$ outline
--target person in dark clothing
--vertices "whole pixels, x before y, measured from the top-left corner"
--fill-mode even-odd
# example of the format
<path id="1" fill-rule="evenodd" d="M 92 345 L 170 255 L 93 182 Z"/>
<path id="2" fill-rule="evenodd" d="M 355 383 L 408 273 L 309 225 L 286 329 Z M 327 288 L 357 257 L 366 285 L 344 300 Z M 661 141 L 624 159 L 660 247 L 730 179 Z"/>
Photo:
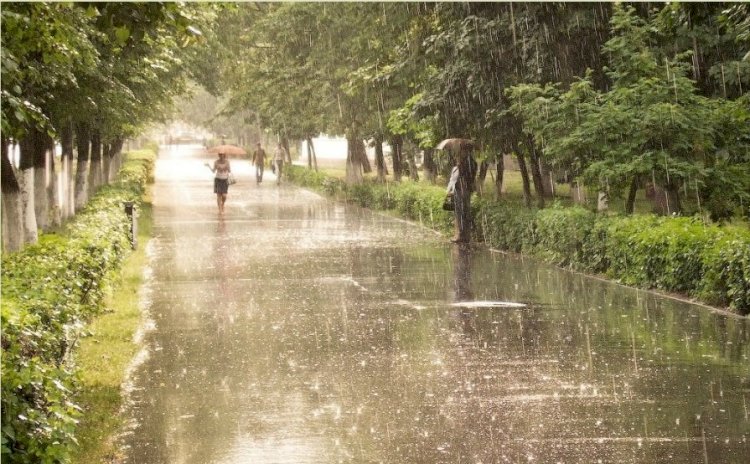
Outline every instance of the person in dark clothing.
<path id="1" fill-rule="evenodd" d="M 471 239 L 471 234 L 473 225 L 471 211 L 471 195 L 474 191 L 477 168 L 477 164 L 473 157 L 474 144 L 470 141 L 461 139 L 452 146 L 453 150 L 454 166 L 448 188 L 453 197 L 455 234 L 451 241 L 457 243 L 468 243 Z"/>
<path id="2" fill-rule="evenodd" d="M 257 143 L 257 147 L 254 153 L 253 152 L 252 162 L 255 166 L 256 172 L 256 182 L 261 184 L 263 176 L 266 154 L 265 150 L 262 148 L 261 143 Z"/>

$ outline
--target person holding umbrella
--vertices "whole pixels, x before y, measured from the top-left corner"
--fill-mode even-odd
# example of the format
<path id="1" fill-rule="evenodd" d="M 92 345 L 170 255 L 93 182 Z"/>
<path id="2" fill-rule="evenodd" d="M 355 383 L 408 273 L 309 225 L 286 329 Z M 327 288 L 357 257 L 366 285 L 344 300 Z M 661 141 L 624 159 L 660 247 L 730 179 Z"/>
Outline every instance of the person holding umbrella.
<path id="1" fill-rule="evenodd" d="M 452 195 L 453 205 L 455 234 L 451 241 L 455 243 L 468 243 L 471 238 L 471 233 L 473 224 L 470 205 L 471 195 L 474 190 L 477 164 L 473 157 L 473 153 L 476 143 L 468 139 L 445 139 L 436 148 L 449 151 L 454 162 L 448 187 L 448 195 Z"/>
<path id="2" fill-rule="evenodd" d="M 218 153 L 218 158 L 211 167 L 208 162 L 204 164 L 215 174 L 214 181 L 214 192 L 217 197 L 217 205 L 219 210 L 219 214 L 224 215 L 226 198 L 228 193 L 229 179 L 231 175 L 231 168 L 230 163 L 225 152 L 222 151 Z"/>

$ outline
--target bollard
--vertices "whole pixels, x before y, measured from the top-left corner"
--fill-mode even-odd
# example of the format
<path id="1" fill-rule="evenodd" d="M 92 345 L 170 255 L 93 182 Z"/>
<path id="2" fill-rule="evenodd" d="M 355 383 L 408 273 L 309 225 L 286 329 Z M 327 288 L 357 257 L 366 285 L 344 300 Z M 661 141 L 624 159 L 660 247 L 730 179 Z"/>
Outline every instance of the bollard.
<path id="1" fill-rule="evenodd" d="M 123 204 L 130 223 L 130 236 L 131 246 L 134 251 L 137 247 L 137 218 L 135 208 L 135 203 L 131 201 L 124 201 Z"/>

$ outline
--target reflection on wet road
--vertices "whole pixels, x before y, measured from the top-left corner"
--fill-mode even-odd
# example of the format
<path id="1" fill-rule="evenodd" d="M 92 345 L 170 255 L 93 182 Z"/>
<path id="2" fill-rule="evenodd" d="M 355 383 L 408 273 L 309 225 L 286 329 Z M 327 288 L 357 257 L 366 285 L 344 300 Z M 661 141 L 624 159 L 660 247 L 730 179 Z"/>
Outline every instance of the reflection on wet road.
<path id="1" fill-rule="evenodd" d="M 184 150 L 161 156 L 154 191 L 155 237 L 150 244 L 152 277 L 144 297 L 153 328 L 144 335 L 144 359 L 132 372 L 126 415 L 132 424 L 123 439 L 128 464 L 340 463 L 746 463 L 750 454 L 750 322 L 697 307 L 541 265 L 529 259 L 450 245 L 426 228 L 335 202 L 287 185 L 277 187 L 270 176 L 258 187 L 246 161 L 232 161 L 240 182 L 231 188 L 225 218 L 217 216 L 210 172 Z"/>

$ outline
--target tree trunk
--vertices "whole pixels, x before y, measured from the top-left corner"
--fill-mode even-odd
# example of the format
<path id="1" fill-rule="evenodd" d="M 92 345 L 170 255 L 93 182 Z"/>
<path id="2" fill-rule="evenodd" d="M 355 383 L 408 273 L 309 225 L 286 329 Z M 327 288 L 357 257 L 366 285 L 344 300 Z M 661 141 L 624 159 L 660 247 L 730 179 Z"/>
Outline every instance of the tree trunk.
<path id="1" fill-rule="evenodd" d="M 516 144 L 515 150 L 520 172 L 522 177 L 523 193 L 524 203 L 527 208 L 531 208 L 531 196 L 530 183 L 527 166 L 523 154 L 520 150 Z"/>
<path id="2" fill-rule="evenodd" d="M 49 184 L 47 189 L 48 219 L 48 227 L 53 228 L 57 228 L 62 224 L 61 195 L 62 174 L 61 169 L 57 166 L 55 154 L 55 140 L 47 136 L 47 146 L 46 151 L 49 156 Z"/>
<path id="3" fill-rule="evenodd" d="M 527 138 L 530 160 L 530 165 L 533 182 L 537 199 L 537 207 L 541 209 L 545 207 L 545 195 L 543 183 L 543 180 L 540 169 L 539 162 L 533 137 L 529 136 Z"/>
<path id="4" fill-rule="evenodd" d="M 555 189 L 553 174 L 551 170 L 545 161 L 539 158 L 539 165 L 540 173 L 542 181 L 542 186 L 545 198 L 553 198 L 554 194 L 554 187 Z"/>
<path id="5" fill-rule="evenodd" d="M 98 130 L 91 131 L 91 146 L 89 170 L 88 185 L 88 197 L 91 198 L 103 183 L 102 152 L 102 147 L 101 138 Z"/>
<path id="6" fill-rule="evenodd" d="M 455 234 L 452 240 L 455 242 L 464 243 L 470 242 L 473 225 L 473 221 L 470 202 L 471 202 L 471 194 L 475 188 L 477 167 L 472 155 L 473 155 L 471 148 L 459 146 L 456 156 L 456 165 L 458 168 L 458 178 L 454 188 L 454 220 Z"/>
<path id="7" fill-rule="evenodd" d="M 628 194 L 625 206 L 625 213 L 630 216 L 634 211 L 634 206 L 638 185 L 638 176 L 634 175 L 630 185 Z"/>
<path id="8" fill-rule="evenodd" d="M 316 158 L 314 153 L 314 149 L 313 142 L 311 136 L 306 138 L 307 145 L 308 165 L 308 169 L 313 170 L 313 166 L 316 173 L 318 169 L 317 164 Z"/>
<path id="9" fill-rule="evenodd" d="M 415 153 L 413 149 L 408 149 L 407 160 L 409 166 L 410 174 L 410 179 L 413 181 L 418 181 L 419 179 L 417 165 L 416 167 Z"/>
<path id="10" fill-rule="evenodd" d="M 362 183 L 363 178 L 361 158 L 358 152 L 361 146 L 362 151 L 364 148 L 362 140 L 356 135 L 347 135 L 347 148 L 346 171 L 346 182 L 350 185 Z"/>
<path id="11" fill-rule="evenodd" d="M 113 144 L 104 144 L 103 149 L 102 164 L 103 168 L 102 170 L 103 174 L 102 176 L 103 184 L 108 185 L 111 181 L 112 174 L 111 171 L 112 157 L 114 153 L 114 148 Z"/>
<path id="12" fill-rule="evenodd" d="M 609 208 L 609 196 L 607 192 L 603 191 L 599 191 L 598 195 L 597 206 L 597 211 L 600 212 L 607 211 Z"/>
<path id="13" fill-rule="evenodd" d="M 281 144 L 283 148 L 284 152 L 284 159 L 285 163 L 289 164 L 293 163 L 292 162 L 290 150 L 288 137 L 284 136 L 281 139 Z"/>
<path id="14" fill-rule="evenodd" d="M 485 182 L 489 167 L 489 163 L 484 159 L 480 164 L 478 176 L 476 182 L 476 186 L 475 188 L 478 195 L 482 197 L 484 182 Z"/>
<path id="15" fill-rule="evenodd" d="M 675 182 L 670 182 L 665 185 L 665 189 L 667 193 L 669 212 L 671 214 L 679 214 L 682 212 L 680 195 L 679 192 L 679 185 Z"/>
<path id="16" fill-rule="evenodd" d="M 107 183 L 111 183 L 115 179 L 120 168 L 120 161 L 122 154 L 122 150 L 124 143 L 123 137 L 116 137 L 113 142 L 111 146 L 111 150 L 109 154 L 109 175 Z"/>
<path id="17" fill-rule="evenodd" d="M 377 173 L 377 181 L 381 183 L 385 182 L 386 170 L 386 166 L 384 157 L 383 146 L 383 139 L 380 135 L 375 138 L 375 161 Z"/>
<path id="18" fill-rule="evenodd" d="M 20 169 L 19 184 L 21 193 L 21 197 L 23 232 L 23 244 L 36 243 L 38 239 L 38 234 L 34 200 L 35 200 L 34 189 L 34 159 L 37 146 L 35 139 L 35 129 L 29 131 L 28 136 L 20 140 Z"/>
<path id="19" fill-rule="evenodd" d="M 579 181 L 573 181 L 570 183 L 571 197 L 575 204 L 586 205 L 588 202 L 587 191 L 583 184 Z"/>
<path id="20" fill-rule="evenodd" d="M 502 190 L 504 177 L 504 158 L 501 153 L 500 156 L 498 156 L 496 168 L 496 176 L 495 183 L 496 191 L 495 189 L 496 198 L 500 198 L 502 194 Z"/>
<path id="21" fill-rule="evenodd" d="M 426 180 L 428 180 L 431 184 L 435 184 L 437 179 L 437 165 L 434 159 L 434 148 L 428 148 L 424 150 L 424 155 L 423 168 L 425 175 Z"/>
<path id="22" fill-rule="evenodd" d="M 312 137 L 310 140 L 310 147 L 312 155 L 312 157 L 313 167 L 316 172 L 318 171 L 317 159 L 317 155 L 315 145 L 313 144 Z"/>
<path id="23" fill-rule="evenodd" d="M 312 142 L 311 137 L 306 137 L 307 158 L 308 168 L 310 170 L 312 170 Z"/>
<path id="24" fill-rule="evenodd" d="M 61 175 L 63 198 L 61 215 L 63 220 L 73 216 L 75 213 L 75 194 L 73 172 L 73 159 L 74 155 L 73 148 L 73 132 L 71 123 L 65 123 L 61 130 L 61 163 L 62 177 Z"/>
<path id="25" fill-rule="evenodd" d="M 372 168 L 369 159 L 367 155 L 366 148 L 363 140 L 359 140 L 356 144 L 357 150 L 356 152 L 358 157 L 364 173 L 368 173 L 372 172 Z"/>
<path id="26" fill-rule="evenodd" d="M 395 181 L 400 182 L 403 173 L 402 154 L 403 139 L 399 136 L 393 136 L 390 141 L 390 144 L 392 148 L 392 155 L 393 175 Z"/>
<path id="27" fill-rule="evenodd" d="M 16 172 L 9 159 L 9 140 L 3 136 L 0 142 L 1 159 L 2 165 L 0 171 L 2 198 L 2 243 L 3 251 L 8 252 L 14 252 L 20 250 L 23 246 L 23 211 L 22 207 L 20 186 L 16 176 Z"/>
<path id="28" fill-rule="evenodd" d="M 34 209 L 36 224 L 36 228 L 44 231 L 48 229 L 49 225 L 49 194 L 48 190 L 50 183 L 48 182 L 49 176 L 48 164 L 49 154 L 48 150 L 49 144 L 48 139 L 50 138 L 44 133 L 35 129 L 31 129 L 27 134 L 30 144 L 31 155 L 33 156 L 33 179 Z"/>
<path id="29" fill-rule="evenodd" d="M 90 133 L 87 125 L 84 123 L 76 126 L 77 163 L 75 181 L 75 211 L 81 210 L 86 204 L 88 200 L 88 192 L 87 183 L 90 148 Z"/>

